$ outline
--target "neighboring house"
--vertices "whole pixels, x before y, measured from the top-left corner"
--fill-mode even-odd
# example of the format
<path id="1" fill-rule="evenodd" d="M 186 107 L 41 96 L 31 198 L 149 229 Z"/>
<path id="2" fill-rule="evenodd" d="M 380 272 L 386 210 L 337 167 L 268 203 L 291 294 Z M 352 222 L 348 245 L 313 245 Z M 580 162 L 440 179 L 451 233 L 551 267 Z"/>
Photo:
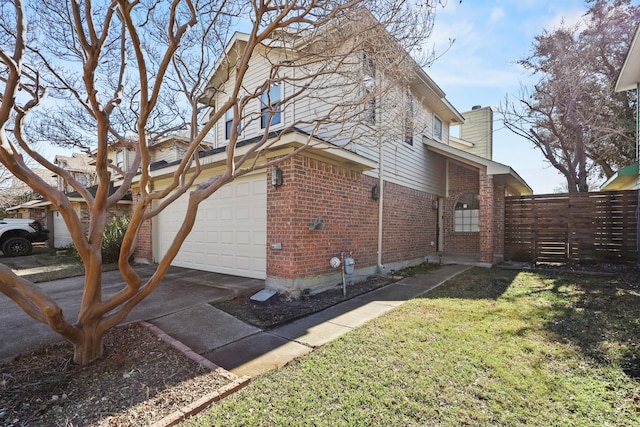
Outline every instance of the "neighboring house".
<path id="1" fill-rule="evenodd" d="M 188 136 L 181 134 L 173 134 L 165 136 L 153 138 L 149 142 L 150 163 L 158 165 L 168 164 L 168 163 L 181 160 L 185 155 L 188 144 Z M 109 148 L 107 156 L 112 163 L 124 172 L 129 171 L 134 161 L 135 151 L 119 144 L 115 144 Z M 207 150 L 213 148 L 212 142 L 205 140 L 202 144 L 202 150 Z M 116 183 L 122 179 L 121 175 L 114 172 L 112 174 L 112 180 Z"/>
<path id="2" fill-rule="evenodd" d="M 55 165 L 64 169 L 72 175 L 82 186 L 87 187 L 97 185 L 97 176 L 95 169 L 92 165 L 92 157 L 86 154 L 80 153 L 73 153 L 69 156 L 55 155 L 54 162 Z M 70 193 L 76 191 L 60 176 L 54 175 L 57 181 L 57 188 L 65 193 Z"/>
<path id="3" fill-rule="evenodd" d="M 3 205 L 6 206 L 5 213 L 7 217 L 20 218 L 28 218 L 38 220 L 45 228 L 49 227 L 46 209 L 39 205 L 40 196 L 34 192 L 31 188 L 17 178 L 13 177 L 11 187 L 2 190 Z M 55 186 L 56 180 L 48 169 L 34 168 L 33 171 L 45 181 L 49 184 Z"/>
<path id="4" fill-rule="evenodd" d="M 201 204 L 195 226 L 174 261 L 174 265 L 241 276 L 265 279 L 267 286 L 294 295 L 305 289 L 316 289 L 334 285 L 340 281 L 341 273 L 330 266 L 330 258 L 345 256 L 355 259 L 355 273 L 347 278 L 354 281 L 379 271 L 387 271 L 449 256 L 463 257 L 471 262 L 489 266 L 503 258 L 504 205 L 505 195 L 531 194 L 531 189 L 510 167 L 491 161 L 491 110 L 487 108 L 460 114 L 447 100 L 443 91 L 417 64 L 413 64 L 406 95 L 405 120 L 396 124 L 395 139 L 388 139 L 380 148 L 364 137 L 349 144 L 346 149 L 337 147 L 340 137 L 323 128 L 312 138 L 313 146 L 273 168 L 246 175 L 223 187 Z M 323 93 L 314 91 L 314 98 L 272 105 L 270 119 L 258 99 L 254 105 L 258 119 L 245 121 L 241 130 L 243 140 L 237 143 L 239 155 L 264 133 L 265 121 L 270 120 L 270 130 L 281 139 L 270 149 L 273 157 L 281 156 L 308 142 L 309 130 L 293 124 L 323 108 Z M 184 195 L 154 218 L 138 239 L 135 258 L 157 261 L 165 254 L 182 220 L 185 210 Z M 228 139 L 230 118 L 226 115 L 215 125 L 211 135 L 216 148 L 201 154 L 202 181 L 218 173 L 225 160 L 225 143 Z M 253 82 L 267 80 L 270 68 L 279 54 L 278 49 L 269 49 L 265 55 L 253 55 L 245 80 Z M 222 61 L 210 80 L 210 86 L 219 89 L 207 99 L 214 108 L 226 101 L 225 86 L 226 76 L 234 71 L 232 63 Z M 173 172 L 175 162 L 152 167 L 155 188 L 161 188 Z M 295 88 L 285 81 L 268 89 L 271 101 L 290 98 Z M 481 130 L 471 118 L 454 144 L 449 135 L 450 127 L 463 123 L 467 115 L 482 121 Z M 239 51 L 249 35 L 237 33 L 230 42 L 226 52 Z M 384 114 L 384 100 L 376 99 L 362 108 L 376 107 L 377 115 Z M 364 65 L 355 69 L 371 67 L 370 60 L 361 54 Z M 407 116 L 416 132 L 406 132 Z"/>
<path id="5" fill-rule="evenodd" d="M 636 115 L 635 119 L 636 125 L 636 161 L 620 169 L 604 183 L 600 186 L 602 191 L 613 190 L 625 190 L 640 189 L 640 115 L 640 107 L 636 102 Z M 636 30 L 615 87 L 616 92 L 635 90 L 638 97 L 640 94 L 640 24 Z"/>
<path id="6" fill-rule="evenodd" d="M 49 228 L 53 237 L 48 244 L 52 244 L 55 239 L 54 226 L 51 221 L 56 215 L 49 212 L 49 208 L 50 204 L 43 198 L 35 194 L 32 199 L 23 203 L 17 204 L 6 209 L 8 215 L 19 218 L 27 218 L 36 219 L 42 223 L 44 227 Z M 88 155 L 80 153 L 74 153 L 70 156 L 56 155 L 54 159 L 54 164 L 66 170 L 85 187 L 89 187 L 97 184 L 97 177 L 94 169 L 90 164 L 92 158 Z M 73 188 L 67 184 L 60 176 L 53 174 L 47 169 L 33 169 L 36 173 L 51 185 L 56 187 L 65 193 L 74 192 Z M 33 193 L 30 187 L 20 181 L 14 179 L 23 193 Z"/>
<path id="7" fill-rule="evenodd" d="M 37 219 L 50 230 L 52 237 L 47 243 L 55 248 L 65 248 L 72 244 L 71 236 L 62 216 L 46 198 L 39 198 L 8 208 L 7 212 L 15 217 Z M 91 193 L 95 194 L 97 179 L 93 158 L 89 155 L 78 153 L 74 153 L 70 156 L 55 155 L 54 163 L 70 172 L 76 180 L 87 187 Z M 185 136 L 177 134 L 153 139 L 150 145 L 151 161 L 158 165 L 166 164 L 184 158 L 186 140 Z M 47 170 L 43 170 L 43 176 L 47 176 L 51 184 L 67 194 L 83 224 L 88 228 L 89 216 L 88 207 L 80 195 L 59 176 L 53 175 Z M 133 151 L 121 146 L 113 145 L 108 152 L 109 159 L 121 169 L 126 172 L 133 163 Z M 131 194 L 123 198 L 109 214 L 111 216 L 120 216 L 129 215 L 131 203 Z M 112 178 L 113 186 L 109 193 L 114 191 L 122 175 L 112 172 Z M 212 145 L 205 142 L 202 149 L 211 149 Z"/>

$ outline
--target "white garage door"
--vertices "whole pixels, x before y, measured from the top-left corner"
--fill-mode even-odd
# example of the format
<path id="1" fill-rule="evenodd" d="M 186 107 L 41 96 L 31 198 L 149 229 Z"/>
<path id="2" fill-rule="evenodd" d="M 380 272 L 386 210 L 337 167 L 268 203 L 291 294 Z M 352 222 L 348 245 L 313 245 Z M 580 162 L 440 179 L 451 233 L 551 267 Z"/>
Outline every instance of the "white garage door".
<path id="1" fill-rule="evenodd" d="M 258 176 L 244 177 L 222 187 L 208 199 L 201 203 L 194 227 L 171 265 L 246 277 L 266 279 L 266 176 L 262 174 Z M 181 224 L 186 210 L 186 201 L 189 195 L 183 195 L 157 216 L 158 232 L 158 250 L 160 257 L 164 255 Z"/>
<path id="2" fill-rule="evenodd" d="M 54 248 L 64 248 L 73 245 L 73 242 L 70 235 L 69 231 L 63 218 L 59 211 L 55 211 L 53 214 L 53 226 Z"/>

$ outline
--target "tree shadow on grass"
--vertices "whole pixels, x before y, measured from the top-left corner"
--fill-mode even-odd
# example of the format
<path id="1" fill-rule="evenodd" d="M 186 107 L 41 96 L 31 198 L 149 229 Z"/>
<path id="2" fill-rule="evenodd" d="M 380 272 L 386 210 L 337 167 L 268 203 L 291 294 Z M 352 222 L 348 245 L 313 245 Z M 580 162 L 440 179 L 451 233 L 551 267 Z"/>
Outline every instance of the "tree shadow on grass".
<path id="1" fill-rule="evenodd" d="M 632 378 L 640 379 L 640 287 L 638 275 L 631 273 L 612 277 L 577 275 L 544 275 L 553 285 L 552 291 L 560 297 L 552 303 L 555 314 L 552 320 L 545 324 L 545 328 L 565 341 L 580 349 L 585 356 L 598 363 L 610 364 L 619 363 L 623 371 Z"/>
<path id="2" fill-rule="evenodd" d="M 510 270 L 473 268 L 457 276 L 443 285 L 423 295 L 423 298 L 431 299 L 448 298 L 473 299 L 487 299 L 496 300 L 502 296 L 511 285 L 516 277 L 519 273 L 519 271 Z"/>
<path id="3" fill-rule="evenodd" d="M 619 364 L 624 372 L 630 377 L 640 380 L 640 279 L 636 272 L 631 271 L 609 277 L 555 272 L 527 272 L 534 278 L 518 277 L 521 271 L 493 269 L 489 270 L 471 269 L 422 297 L 429 299 L 451 298 L 472 300 L 485 299 L 509 301 L 530 298 L 526 310 L 534 310 L 540 316 L 533 316 L 548 319 L 541 327 L 553 334 L 559 342 L 563 342 L 578 348 L 585 357 L 602 364 Z"/>

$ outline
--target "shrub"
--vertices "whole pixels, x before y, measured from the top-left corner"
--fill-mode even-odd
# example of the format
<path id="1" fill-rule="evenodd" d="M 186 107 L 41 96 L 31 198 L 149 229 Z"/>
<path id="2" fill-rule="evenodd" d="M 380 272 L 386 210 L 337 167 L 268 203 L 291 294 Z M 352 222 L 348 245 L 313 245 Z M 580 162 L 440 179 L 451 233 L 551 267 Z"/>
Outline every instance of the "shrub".
<path id="1" fill-rule="evenodd" d="M 120 250 L 124 236 L 130 221 L 129 217 L 123 216 L 115 216 L 108 221 L 105 228 L 102 244 L 102 257 L 104 263 L 114 263 L 118 261 Z"/>

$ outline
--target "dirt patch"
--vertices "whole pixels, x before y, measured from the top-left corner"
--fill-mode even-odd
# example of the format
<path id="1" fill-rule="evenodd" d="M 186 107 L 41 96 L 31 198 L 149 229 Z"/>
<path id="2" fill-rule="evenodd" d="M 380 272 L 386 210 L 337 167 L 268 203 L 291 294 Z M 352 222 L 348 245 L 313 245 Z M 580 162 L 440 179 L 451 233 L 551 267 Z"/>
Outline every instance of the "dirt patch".
<path id="1" fill-rule="evenodd" d="M 227 301 L 211 303 L 211 305 L 224 311 L 248 323 L 263 329 L 270 329 L 288 322 L 319 311 L 339 303 L 387 285 L 400 279 L 437 268 L 438 264 L 429 264 L 425 263 L 414 267 L 410 267 L 397 272 L 392 272 L 388 275 L 375 275 L 362 282 L 347 285 L 345 295 L 341 284 L 317 294 L 304 294 L 297 298 L 289 298 L 279 295 L 274 301 L 267 303 L 257 303 L 251 300 L 249 296 L 243 296 Z"/>
<path id="2" fill-rule="evenodd" d="M 212 393 L 232 381 L 228 378 L 201 366 L 167 344 L 146 328 L 138 324 L 110 329 L 105 338 L 105 357 L 90 366 L 82 367 L 72 363 L 73 351 L 68 344 L 51 345 L 18 357 L 11 362 L 0 365 L 0 425 L 9 426 L 42 425 L 81 426 L 100 426 L 145 425 L 157 421 L 208 393 Z"/>

